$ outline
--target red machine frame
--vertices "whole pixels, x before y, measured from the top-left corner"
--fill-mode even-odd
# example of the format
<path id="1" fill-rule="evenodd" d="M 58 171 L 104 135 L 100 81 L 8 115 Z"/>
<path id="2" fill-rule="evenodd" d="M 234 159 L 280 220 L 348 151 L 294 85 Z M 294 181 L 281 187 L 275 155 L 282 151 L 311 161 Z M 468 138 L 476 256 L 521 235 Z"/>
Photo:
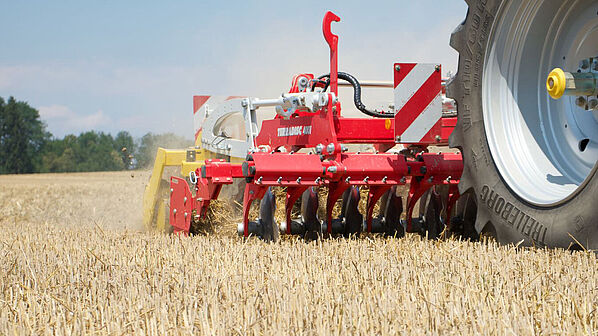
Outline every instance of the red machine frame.
<path id="1" fill-rule="evenodd" d="M 193 194 L 185 178 L 171 177 L 171 193 L 170 222 L 176 232 L 189 233 L 193 213 L 200 218 L 204 216 L 211 201 L 217 199 L 223 185 L 233 183 L 234 178 L 246 178 L 247 184 L 244 192 L 243 211 L 243 236 L 249 236 L 249 210 L 253 201 L 262 198 L 269 187 L 286 187 L 286 222 L 291 224 L 291 210 L 293 205 L 309 187 L 328 187 L 328 194 L 326 203 L 326 231 L 332 234 L 332 212 L 334 204 L 348 188 L 356 186 L 369 188 L 364 228 L 371 233 L 374 206 L 383 194 L 395 186 L 410 185 L 407 202 L 406 231 L 413 232 L 412 223 L 414 206 L 423 194 L 433 186 L 448 185 L 449 195 L 445 211 L 449 213 L 459 196 L 457 187 L 463 168 L 462 156 L 458 153 L 432 154 L 425 151 L 427 145 L 446 145 L 456 122 L 456 118 L 443 118 L 434 131 L 438 136 L 427 137 L 428 141 L 416 144 L 423 150 L 413 156 L 384 152 L 400 142 L 395 133 L 395 125 L 404 125 L 405 113 L 414 114 L 422 113 L 416 107 L 404 108 L 391 119 L 347 118 L 341 117 L 341 104 L 337 101 L 338 91 L 338 72 L 337 53 L 338 37 L 331 32 L 331 24 L 341 19 L 329 11 L 324 17 L 323 26 L 324 37 L 330 48 L 330 90 L 327 107 L 313 113 L 298 113 L 287 119 L 278 117 L 263 122 L 255 143 L 268 151 L 250 153 L 243 164 L 234 164 L 221 160 L 207 160 L 202 168 L 196 171 L 197 181 L 192 181 L 195 190 Z M 382 152 L 370 153 L 348 153 L 344 144 L 373 144 Z M 302 130 L 308 127 L 310 131 L 282 137 L 276 134 L 280 128 L 290 128 Z M 323 146 L 319 154 L 297 153 L 299 149 Z M 432 78 L 435 90 L 440 90 L 442 80 L 439 69 L 437 77 Z M 291 225 L 286 225 L 286 233 L 291 235 Z M 286 152 L 274 151 L 281 147 L 287 148 Z M 294 84 L 290 92 L 298 92 Z M 395 69 L 400 68 L 401 64 L 395 64 Z"/>

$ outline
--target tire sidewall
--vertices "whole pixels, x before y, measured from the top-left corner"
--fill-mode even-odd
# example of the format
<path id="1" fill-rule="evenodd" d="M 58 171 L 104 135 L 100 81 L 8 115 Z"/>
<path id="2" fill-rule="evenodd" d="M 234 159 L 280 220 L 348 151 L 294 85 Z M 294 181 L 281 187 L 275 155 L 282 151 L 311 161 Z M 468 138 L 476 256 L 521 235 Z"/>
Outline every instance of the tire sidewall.
<path id="1" fill-rule="evenodd" d="M 586 248 L 595 248 L 598 243 L 598 211 L 596 200 L 598 193 L 598 179 L 595 168 L 586 185 L 572 198 L 552 207 L 540 207 L 529 204 L 518 197 L 507 185 L 502 178 L 493 160 L 486 136 L 483 117 L 482 82 L 486 48 L 491 29 L 501 4 L 511 0 L 486 0 L 484 1 L 468 1 L 470 5 L 466 21 L 455 32 L 451 43 L 460 53 L 459 68 L 456 78 L 450 83 L 449 92 L 457 102 L 458 112 L 458 124 L 451 138 L 451 146 L 461 149 L 464 159 L 464 171 L 460 187 L 462 195 L 473 187 L 475 193 L 478 212 L 475 228 L 479 231 L 491 230 L 496 233 L 498 241 L 502 243 L 516 243 L 523 240 L 524 245 L 567 247 L 576 242 L 573 237 Z"/>

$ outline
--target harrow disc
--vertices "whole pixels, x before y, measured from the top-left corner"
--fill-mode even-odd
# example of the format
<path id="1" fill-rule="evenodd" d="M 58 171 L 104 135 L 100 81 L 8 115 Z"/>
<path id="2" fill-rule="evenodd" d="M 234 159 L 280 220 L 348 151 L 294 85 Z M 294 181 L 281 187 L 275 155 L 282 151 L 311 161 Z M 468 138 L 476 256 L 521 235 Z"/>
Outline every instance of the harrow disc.
<path id="1" fill-rule="evenodd" d="M 305 228 L 305 239 L 317 239 L 321 233 L 321 224 L 317 216 L 319 205 L 318 193 L 314 187 L 310 187 L 302 194 L 301 203 L 301 218 Z"/>
<path id="2" fill-rule="evenodd" d="M 383 217 L 384 229 L 385 235 L 398 238 L 402 237 L 406 234 L 400 218 L 403 210 L 402 201 L 401 197 L 396 196 L 396 186 L 385 193 L 380 202 L 381 206 L 383 206 Z"/>
<path id="3" fill-rule="evenodd" d="M 424 214 L 423 229 L 422 233 L 426 235 L 428 239 L 438 239 L 442 233 L 444 229 L 444 224 L 441 217 L 442 208 L 442 204 L 443 204 L 441 195 L 433 188 L 426 193 L 427 197 L 426 198 L 422 197 L 422 205 L 426 207 L 422 209 Z"/>
<path id="4" fill-rule="evenodd" d="M 263 240 L 268 241 L 277 241 L 279 237 L 279 229 L 275 222 L 274 214 L 276 207 L 275 199 L 273 194 L 271 188 L 268 188 L 261 201 L 260 204 L 259 218 L 258 222 L 260 223 L 262 233 L 261 236 Z"/>
<path id="5" fill-rule="evenodd" d="M 360 198 L 359 187 L 351 187 L 343 194 L 342 217 L 344 221 L 344 234 L 346 238 L 352 235 L 356 235 L 360 233 L 362 228 L 363 219 L 363 215 L 359 211 L 358 207 Z"/>

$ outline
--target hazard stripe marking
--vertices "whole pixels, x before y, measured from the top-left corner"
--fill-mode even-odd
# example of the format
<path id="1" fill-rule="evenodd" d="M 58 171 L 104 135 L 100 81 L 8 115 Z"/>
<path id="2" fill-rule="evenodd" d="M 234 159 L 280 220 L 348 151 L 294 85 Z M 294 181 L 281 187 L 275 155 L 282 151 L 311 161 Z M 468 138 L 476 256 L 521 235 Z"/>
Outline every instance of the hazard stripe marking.
<path id="1" fill-rule="evenodd" d="M 432 101 L 417 117 L 401 135 L 402 141 L 420 141 L 439 121 L 442 116 L 442 97 L 440 93 Z"/>
<path id="2" fill-rule="evenodd" d="M 440 87 L 438 82 L 434 75 L 432 75 L 427 79 L 411 97 L 411 99 L 404 104 L 397 114 L 395 129 L 397 134 L 401 135 L 409 126 L 430 104 L 433 100 L 437 98 L 440 93 Z M 439 110 L 439 116 L 441 116 L 441 104 Z"/>
<path id="3" fill-rule="evenodd" d="M 405 65 L 401 65 L 401 69 L 396 76 L 404 76 L 401 81 L 397 77 L 397 83 L 394 91 L 395 97 L 395 110 L 401 110 L 429 79 L 434 73 L 434 68 L 427 66 L 424 64 L 417 64 L 405 77 L 403 74 Z"/>
<path id="4" fill-rule="evenodd" d="M 395 87 L 401 83 L 407 76 L 417 65 L 416 63 L 411 63 L 413 64 L 400 64 L 400 70 L 396 73 L 396 77 L 394 85 Z"/>
<path id="5" fill-rule="evenodd" d="M 430 140 L 428 134 L 438 123 L 442 116 L 442 82 L 441 72 L 437 70 L 437 64 L 398 64 L 400 68 L 397 72 L 395 69 L 395 87 L 394 91 L 395 99 L 395 109 L 397 112 L 395 118 L 395 135 L 400 137 L 400 142 L 405 143 L 418 143 L 433 140 L 434 134 Z"/>

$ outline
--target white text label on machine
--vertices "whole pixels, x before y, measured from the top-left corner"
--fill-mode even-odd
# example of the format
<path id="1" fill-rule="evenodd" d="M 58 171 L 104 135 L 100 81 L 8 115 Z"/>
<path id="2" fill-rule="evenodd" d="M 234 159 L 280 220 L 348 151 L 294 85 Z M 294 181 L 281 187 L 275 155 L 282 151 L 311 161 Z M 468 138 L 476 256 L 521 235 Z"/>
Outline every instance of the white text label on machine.
<path id="1" fill-rule="evenodd" d="M 312 133 L 312 126 L 294 126 L 292 127 L 288 127 L 278 128 L 277 131 L 278 136 L 281 137 L 295 136 L 302 135 L 308 135 Z"/>

